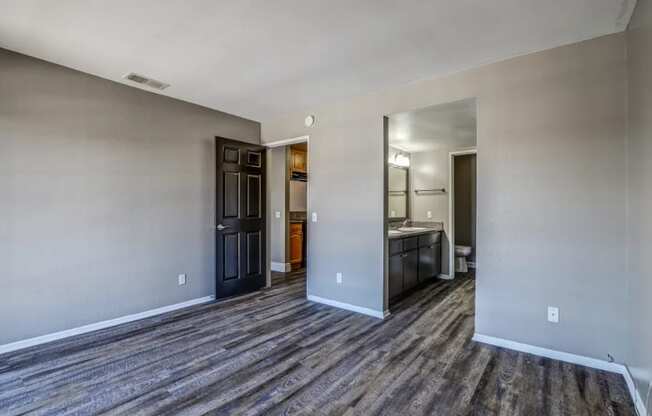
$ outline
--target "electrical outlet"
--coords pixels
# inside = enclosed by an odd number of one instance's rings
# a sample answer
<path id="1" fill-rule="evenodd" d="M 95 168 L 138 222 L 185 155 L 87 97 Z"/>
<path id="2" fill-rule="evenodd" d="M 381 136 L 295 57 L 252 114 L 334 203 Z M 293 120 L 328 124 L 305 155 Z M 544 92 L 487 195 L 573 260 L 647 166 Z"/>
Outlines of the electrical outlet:
<path id="1" fill-rule="evenodd" d="M 281 218 L 281 213 L 280 211 L 276 211 L 275 214 L 275 218 Z"/>
<path id="2" fill-rule="evenodd" d="M 432 211 L 427 211 L 427 218 L 430 219 L 432 218 Z"/>
<path id="3" fill-rule="evenodd" d="M 317 221 L 317 213 L 315 212 L 313 212 L 311 216 L 311 218 L 312 222 L 316 223 Z"/>
<path id="4" fill-rule="evenodd" d="M 396 211 L 392 210 L 390 213 L 390 217 L 396 217 Z"/>
<path id="5" fill-rule="evenodd" d="M 342 283 L 342 274 L 341 272 L 337 272 L 336 275 L 336 281 L 338 285 L 341 285 Z"/>
<path id="6" fill-rule="evenodd" d="M 554 323 L 558 323 L 559 321 L 559 308 L 557 307 L 549 306 L 548 309 L 548 321 Z"/>
<path id="7" fill-rule="evenodd" d="M 179 274 L 178 277 L 178 285 L 185 285 L 187 283 L 187 279 L 186 274 Z"/>

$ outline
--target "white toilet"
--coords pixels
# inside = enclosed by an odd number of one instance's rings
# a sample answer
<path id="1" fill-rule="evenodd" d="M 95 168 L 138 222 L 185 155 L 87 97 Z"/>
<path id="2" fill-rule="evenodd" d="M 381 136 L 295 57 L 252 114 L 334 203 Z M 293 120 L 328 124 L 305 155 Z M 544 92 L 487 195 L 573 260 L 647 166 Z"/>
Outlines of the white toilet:
<path id="1" fill-rule="evenodd" d="M 469 246 L 455 245 L 455 271 L 458 272 L 464 273 L 468 272 L 467 257 L 471 254 L 472 248 Z"/>

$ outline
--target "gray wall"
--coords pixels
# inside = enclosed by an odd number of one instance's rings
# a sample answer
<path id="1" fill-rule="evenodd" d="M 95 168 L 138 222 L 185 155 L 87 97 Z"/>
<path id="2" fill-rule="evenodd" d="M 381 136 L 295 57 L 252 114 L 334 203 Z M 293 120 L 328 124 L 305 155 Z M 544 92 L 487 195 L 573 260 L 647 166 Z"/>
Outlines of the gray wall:
<path id="1" fill-rule="evenodd" d="M 640 396 L 645 400 L 652 377 L 652 272 L 648 262 L 652 247 L 652 51 L 652 2 L 648 0 L 638 0 L 627 36 L 627 42 L 629 61 L 629 99 L 628 188 L 628 243 L 630 287 L 630 308 L 631 348 L 628 364 L 635 380 Z"/>
<path id="2" fill-rule="evenodd" d="M 287 214 L 287 185 L 286 146 L 271 148 L 268 153 L 269 157 L 268 183 L 270 196 L 269 220 L 271 225 L 270 241 L 271 247 L 271 261 L 279 263 L 287 263 L 286 248 L 287 225 L 288 221 Z M 276 218 L 274 214 L 277 210 L 281 212 L 281 218 Z"/>
<path id="3" fill-rule="evenodd" d="M 320 215 L 309 236 L 311 256 L 308 272 L 308 293 L 381 311 L 386 302 L 384 297 L 383 218 L 383 170 L 384 160 L 383 115 L 469 98 L 478 97 L 478 203 L 476 331 L 488 335 L 602 359 L 609 353 L 622 363 L 626 354 L 627 283 L 625 277 L 625 198 L 626 75 L 625 38 L 622 33 L 525 56 L 443 77 L 352 99 L 263 122 L 263 142 L 310 134 L 311 152 L 311 208 Z M 560 307 L 561 322 L 555 325 L 545 321 L 548 304 Z M 302 126 L 305 114 L 315 114 L 317 121 L 313 129 Z M 335 271 L 344 272 L 344 286 L 336 286 Z"/>
<path id="4" fill-rule="evenodd" d="M 215 178 L 214 136 L 218 135 L 258 143 L 261 129 L 258 123 L 132 88 L 0 49 L 0 262 L 3 268 L 0 283 L 0 344 L 62 330 L 214 294 L 214 220 Z M 185 272 L 190 280 L 186 286 L 177 286 L 177 276 Z"/>

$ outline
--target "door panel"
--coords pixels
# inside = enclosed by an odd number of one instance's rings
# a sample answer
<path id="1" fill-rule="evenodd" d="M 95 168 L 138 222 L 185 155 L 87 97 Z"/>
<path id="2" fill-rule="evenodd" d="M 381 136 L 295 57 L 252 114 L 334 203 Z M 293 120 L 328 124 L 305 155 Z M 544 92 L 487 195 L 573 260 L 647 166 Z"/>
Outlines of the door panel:
<path id="1" fill-rule="evenodd" d="M 239 204 L 240 184 L 240 172 L 223 172 L 224 193 L 223 202 L 224 205 L 223 218 L 237 218 L 239 214 Z"/>
<path id="2" fill-rule="evenodd" d="M 247 293 L 259 289 L 265 285 L 266 278 L 265 225 L 265 152 L 262 146 L 216 137 L 216 295 L 216 299 Z"/>
<path id="3" fill-rule="evenodd" d="M 403 280 L 403 290 L 406 291 L 411 289 L 417 286 L 418 282 L 418 267 L 419 261 L 418 250 L 412 250 L 404 253 L 404 264 L 403 271 L 404 275 Z"/>
<path id="4" fill-rule="evenodd" d="M 257 231 L 252 233 L 247 233 L 247 275 L 255 275 L 261 273 L 261 233 Z"/>
<path id="5" fill-rule="evenodd" d="M 247 217 L 252 218 L 260 218 L 261 194 L 261 175 L 255 175 L 247 174 Z"/>
<path id="6" fill-rule="evenodd" d="M 240 255 L 240 251 L 239 234 L 237 233 L 222 234 L 223 246 L 223 259 L 224 257 L 223 266 L 224 280 L 229 280 L 238 278 L 239 273 Z"/>

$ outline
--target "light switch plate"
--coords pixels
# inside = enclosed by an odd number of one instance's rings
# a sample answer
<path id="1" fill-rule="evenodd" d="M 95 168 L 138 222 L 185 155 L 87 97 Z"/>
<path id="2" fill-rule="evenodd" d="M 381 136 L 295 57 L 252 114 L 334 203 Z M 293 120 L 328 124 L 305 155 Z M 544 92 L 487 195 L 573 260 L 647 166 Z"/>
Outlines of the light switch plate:
<path id="1" fill-rule="evenodd" d="M 311 221 L 313 222 L 317 222 L 317 213 L 315 212 L 313 212 L 311 216 Z"/>
<path id="2" fill-rule="evenodd" d="M 557 307 L 549 306 L 548 309 L 548 321 L 552 323 L 558 323 L 559 321 L 559 308 Z"/>
<path id="3" fill-rule="evenodd" d="M 336 280 L 337 284 L 342 284 L 342 274 L 341 272 L 337 272 L 336 275 Z"/>
<path id="4" fill-rule="evenodd" d="M 275 214 L 275 218 L 281 218 L 281 213 L 280 211 L 276 211 Z"/>
<path id="5" fill-rule="evenodd" d="M 178 285 L 185 285 L 187 283 L 187 279 L 186 274 L 179 274 L 178 277 Z"/>
<path id="6" fill-rule="evenodd" d="M 431 219 L 432 217 L 432 211 L 427 211 L 427 218 Z"/>

